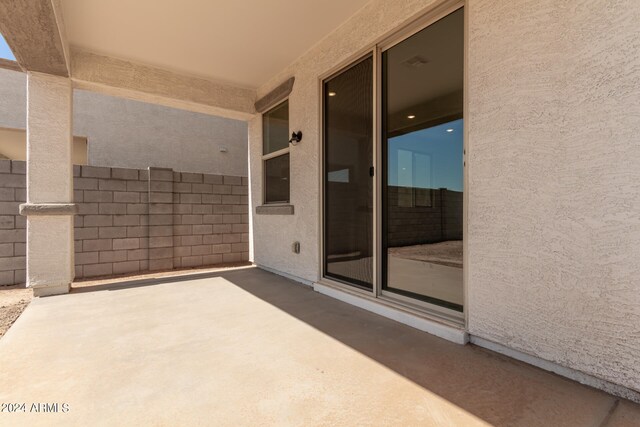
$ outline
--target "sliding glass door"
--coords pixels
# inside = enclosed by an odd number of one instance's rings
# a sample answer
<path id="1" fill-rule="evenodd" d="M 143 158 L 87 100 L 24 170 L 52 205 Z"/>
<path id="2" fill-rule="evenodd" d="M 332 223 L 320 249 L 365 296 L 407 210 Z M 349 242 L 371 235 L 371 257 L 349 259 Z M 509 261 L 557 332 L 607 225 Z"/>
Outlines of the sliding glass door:
<path id="1" fill-rule="evenodd" d="M 382 158 L 383 162 L 382 215 L 382 290 L 462 312 L 463 302 L 462 247 L 463 229 L 463 10 L 459 9 L 392 47 L 382 53 Z"/>
<path id="2" fill-rule="evenodd" d="M 373 152 L 373 58 L 369 56 L 324 83 L 324 266 L 325 276 L 350 284 L 370 289 L 373 285 L 373 181 L 372 174 Z"/>
<path id="3" fill-rule="evenodd" d="M 463 202 L 464 180 L 463 100 L 464 22 L 463 9 L 459 8 L 418 31 L 376 47 L 368 57 L 359 61 L 323 82 L 324 187 L 324 277 L 363 288 L 374 296 L 417 307 L 430 308 L 458 319 L 463 309 Z M 379 171 L 374 170 L 374 157 L 378 157 Z"/>

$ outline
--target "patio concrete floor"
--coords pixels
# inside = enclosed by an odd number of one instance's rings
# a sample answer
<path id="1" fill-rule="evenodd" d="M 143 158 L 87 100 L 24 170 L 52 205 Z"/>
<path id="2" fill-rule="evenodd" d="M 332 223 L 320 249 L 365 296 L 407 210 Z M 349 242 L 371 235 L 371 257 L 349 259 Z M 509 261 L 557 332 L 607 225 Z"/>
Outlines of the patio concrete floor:
<path id="1" fill-rule="evenodd" d="M 0 403 L 26 403 L 27 413 L 0 413 L 0 425 L 97 425 L 178 426 L 200 425 L 447 426 L 613 426 L 634 425 L 640 418 L 640 406 L 471 345 L 459 346 L 319 294 L 302 285 L 253 267 L 213 273 L 209 278 L 171 277 L 155 281 L 90 287 L 62 296 L 35 299 L 0 342 Z M 69 404 L 67 413 L 28 413 L 32 402 Z"/>

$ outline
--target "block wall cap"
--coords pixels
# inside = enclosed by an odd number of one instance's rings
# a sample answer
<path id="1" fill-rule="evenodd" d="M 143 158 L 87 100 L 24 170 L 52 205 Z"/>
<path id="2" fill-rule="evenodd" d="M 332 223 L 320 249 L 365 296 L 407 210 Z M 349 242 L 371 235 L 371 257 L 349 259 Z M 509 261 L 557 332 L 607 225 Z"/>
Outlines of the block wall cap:
<path id="1" fill-rule="evenodd" d="M 26 203 L 19 206 L 19 213 L 24 216 L 35 215 L 72 215 L 76 214 L 78 209 L 76 204 L 72 203 Z"/>

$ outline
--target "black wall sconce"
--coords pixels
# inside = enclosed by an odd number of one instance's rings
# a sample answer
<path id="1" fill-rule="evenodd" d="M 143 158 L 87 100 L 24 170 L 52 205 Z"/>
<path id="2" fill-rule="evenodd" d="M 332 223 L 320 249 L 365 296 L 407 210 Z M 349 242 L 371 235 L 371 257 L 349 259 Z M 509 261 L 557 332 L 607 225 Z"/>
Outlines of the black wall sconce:
<path id="1" fill-rule="evenodd" d="M 292 145 L 296 145 L 301 141 L 302 137 L 302 132 L 300 131 L 296 132 L 293 132 L 289 141 Z"/>

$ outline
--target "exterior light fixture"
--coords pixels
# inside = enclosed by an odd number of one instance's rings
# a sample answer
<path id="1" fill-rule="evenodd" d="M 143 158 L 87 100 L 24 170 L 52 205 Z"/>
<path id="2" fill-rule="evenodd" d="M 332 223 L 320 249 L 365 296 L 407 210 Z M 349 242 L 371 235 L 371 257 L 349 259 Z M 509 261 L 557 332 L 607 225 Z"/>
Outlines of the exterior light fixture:
<path id="1" fill-rule="evenodd" d="M 407 118 L 409 119 L 413 119 L 417 116 L 413 115 L 408 115 Z"/>
<path id="2" fill-rule="evenodd" d="M 289 141 L 292 145 L 296 145 L 301 141 L 302 137 L 302 132 L 300 131 L 296 132 L 293 132 Z"/>
<path id="3" fill-rule="evenodd" d="M 449 133 L 450 133 L 454 131 L 454 129 L 450 128 L 445 131 Z"/>
<path id="4" fill-rule="evenodd" d="M 336 92 L 331 91 L 333 92 L 328 92 L 328 96 L 332 97 L 336 96 Z"/>

